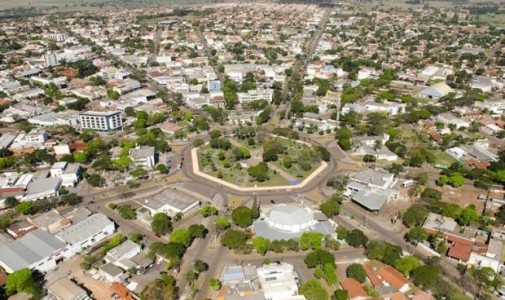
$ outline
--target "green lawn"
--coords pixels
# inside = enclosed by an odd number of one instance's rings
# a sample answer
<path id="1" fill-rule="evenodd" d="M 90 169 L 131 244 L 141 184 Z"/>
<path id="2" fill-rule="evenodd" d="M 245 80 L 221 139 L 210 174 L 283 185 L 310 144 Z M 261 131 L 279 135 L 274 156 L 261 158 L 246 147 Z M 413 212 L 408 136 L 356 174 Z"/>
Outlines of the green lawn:
<path id="1" fill-rule="evenodd" d="M 436 150 L 432 152 L 434 154 L 435 158 L 435 164 L 446 165 L 444 166 L 449 166 L 454 163 L 458 161 L 452 157 L 448 154 L 444 152 L 439 150 Z"/>

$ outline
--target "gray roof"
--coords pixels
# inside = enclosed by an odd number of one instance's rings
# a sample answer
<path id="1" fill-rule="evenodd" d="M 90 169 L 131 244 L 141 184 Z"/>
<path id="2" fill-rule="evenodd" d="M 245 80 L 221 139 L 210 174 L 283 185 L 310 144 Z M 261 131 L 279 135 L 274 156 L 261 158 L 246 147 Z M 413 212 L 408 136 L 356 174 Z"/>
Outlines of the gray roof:
<path id="1" fill-rule="evenodd" d="M 488 248 L 487 252 L 490 253 L 495 254 L 501 261 L 501 257 L 503 249 L 503 242 L 500 240 L 499 239 L 491 238 L 488 245 Z"/>
<path id="2" fill-rule="evenodd" d="M 355 174 L 351 176 L 351 180 L 356 181 L 367 184 L 372 184 L 378 186 L 383 186 L 386 182 L 387 181 L 383 178 L 387 178 L 395 175 L 386 172 L 370 170 L 365 170 L 367 171 L 362 171 Z"/>
<path id="3" fill-rule="evenodd" d="M 56 235 L 60 239 L 71 245 L 82 241 L 87 239 L 94 235 L 113 222 L 104 215 L 99 213 L 96 213 L 81 221 L 69 227 Z"/>
<path id="4" fill-rule="evenodd" d="M 87 296 L 86 291 L 73 282 L 67 278 L 61 278 L 48 287 L 48 291 L 59 299 L 63 300 L 67 300 L 82 299 L 82 297 Z"/>
<path id="5" fill-rule="evenodd" d="M 63 248 L 65 244 L 52 235 L 40 229 L 38 229 L 28 234 L 20 239 L 6 245 L 0 248 L 0 260 L 11 269 L 15 271 L 21 269 L 41 260 L 51 255 L 55 252 Z"/>
<path id="6" fill-rule="evenodd" d="M 419 94 L 423 96 L 442 97 L 452 92 L 453 92 L 452 88 L 445 83 L 444 82 L 440 82 L 433 85 L 422 90 L 421 90 Z"/>
<path id="7" fill-rule="evenodd" d="M 31 219 L 31 223 L 32 223 L 38 227 L 46 227 L 54 224 L 64 219 L 56 210 L 52 210 L 50 211 L 42 214 L 36 217 L 32 218 Z"/>
<path id="8" fill-rule="evenodd" d="M 87 112 L 83 112 L 79 113 L 79 115 L 88 116 L 111 116 L 116 114 L 120 114 L 120 111 L 109 111 L 105 112 L 93 111 L 85 111 Z"/>
<path id="9" fill-rule="evenodd" d="M 176 190 L 167 189 L 159 193 L 150 197 L 144 205 L 149 208 L 154 210 L 158 210 L 163 206 L 167 204 L 180 210 L 183 210 L 190 206 L 199 201 L 198 199 Z"/>
<path id="10" fill-rule="evenodd" d="M 352 200 L 356 202 L 362 206 L 372 211 L 379 211 L 382 206 L 388 199 L 390 195 L 393 191 L 389 189 L 384 190 L 380 189 L 363 189 L 352 195 Z"/>
<path id="11" fill-rule="evenodd" d="M 155 148 L 153 147 L 144 147 L 140 148 L 134 148 L 130 150 L 129 156 L 133 159 L 139 159 L 154 156 L 155 154 Z"/>
<path id="12" fill-rule="evenodd" d="M 60 178 L 56 177 L 51 177 L 49 178 L 41 178 L 33 180 L 28 186 L 27 189 L 27 195 L 35 194 L 43 192 L 57 190 L 60 186 L 62 180 Z"/>
<path id="13" fill-rule="evenodd" d="M 456 232 L 457 230 L 457 226 L 458 226 L 454 219 L 447 217 L 442 216 L 442 215 L 430 212 L 427 217 L 424 223 L 423 227 L 425 228 L 429 228 L 446 232 Z"/>
<path id="14" fill-rule="evenodd" d="M 122 269 L 111 263 L 107 263 L 99 268 L 101 271 L 105 273 L 114 277 L 124 273 Z"/>
<path id="15" fill-rule="evenodd" d="M 73 209 L 73 210 L 65 214 L 62 216 L 70 220 L 72 224 L 78 223 L 79 222 L 85 219 L 93 213 L 87 208 L 85 207 L 78 207 Z"/>
<path id="16" fill-rule="evenodd" d="M 80 164 L 76 163 L 69 163 L 66 168 L 64 173 L 67 174 L 73 174 L 78 172 L 80 168 Z"/>
<path id="17" fill-rule="evenodd" d="M 5 133 L 7 134 L 3 134 L 0 138 L 0 148 L 6 148 L 13 142 L 16 137 L 17 136 L 9 133 Z"/>
<path id="18" fill-rule="evenodd" d="M 123 243 L 112 249 L 107 253 L 106 257 L 112 261 L 114 261 L 120 258 L 129 252 L 136 248 L 138 248 L 139 253 L 140 251 L 140 246 L 132 241 L 131 240 L 127 240 L 123 242 Z"/>

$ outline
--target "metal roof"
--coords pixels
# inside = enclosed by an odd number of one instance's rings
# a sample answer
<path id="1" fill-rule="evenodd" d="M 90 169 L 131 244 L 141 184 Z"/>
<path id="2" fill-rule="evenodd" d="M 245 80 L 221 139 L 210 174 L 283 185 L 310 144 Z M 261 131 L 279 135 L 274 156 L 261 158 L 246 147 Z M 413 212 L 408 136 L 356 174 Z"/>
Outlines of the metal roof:
<path id="1" fill-rule="evenodd" d="M 0 261 L 14 271 L 21 269 L 41 260 L 51 255 L 55 252 L 63 248 L 65 244 L 52 235 L 40 229 L 38 229 L 28 234 L 20 239 L 6 245 L 0 248 Z"/>
<path id="2" fill-rule="evenodd" d="M 302 208 L 294 205 L 289 205 L 281 204 L 272 208 L 267 214 L 267 218 L 271 221 L 278 224 L 283 225 L 296 225 L 308 223 L 314 219 L 313 214 L 309 211 Z"/>
<path id="3" fill-rule="evenodd" d="M 30 195 L 48 191 L 58 190 L 62 180 L 60 178 L 56 177 L 52 177 L 48 178 L 42 178 L 33 180 L 28 186 L 27 189 L 27 196 Z"/>
<path id="4" fill-rule="evenodd" d="M 96 213 L 81 221 L 69 227 L 56 235 L 60 239 L 65 242 L 72 245 L 87 239 L 91 237 L 97 233 L 102 230 L 113 222 L 104 215 L 99 213 Z"/>
<path id="5" fill-rule="evenodd" d="M 58 298 L 58 299 L 67 300 L 81 299 L 87 295 L 86 291 L 73 282 L 67 278 L 61 278 L 48 287 L 49 292 Z"/>

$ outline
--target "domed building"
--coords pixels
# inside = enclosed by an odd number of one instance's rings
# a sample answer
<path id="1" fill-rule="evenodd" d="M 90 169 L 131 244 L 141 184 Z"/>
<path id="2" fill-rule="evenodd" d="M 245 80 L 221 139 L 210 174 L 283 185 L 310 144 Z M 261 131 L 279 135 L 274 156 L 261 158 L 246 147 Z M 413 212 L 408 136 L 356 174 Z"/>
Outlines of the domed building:
<path id="1" fill-rule="evenodd" d="M 261 217 L 253 223 L 252 228 L 257 236 L 261 236 L 270 240 L 276 240 L 298 238 L 305 232 L 319 232 L 325 235 L 337 236 L 333 226 L 323 213 L 319 211 L 315 211 L 294 203 L 292 204 L 280 204 L 269 207 L 262 207 Z"/>
<path id="2" fill-rule="evenodd" d="M 269 210 L 266 214 L 264 220 L 270 227 L 282 231 L 293 233 L 301 232 L 309 230 L 311 226 L 315 226 L 317 224 L 317 220 L 315 220 L 313 212 L 308 209 L 293 205 L 280 204 L 274 207 Z"/>

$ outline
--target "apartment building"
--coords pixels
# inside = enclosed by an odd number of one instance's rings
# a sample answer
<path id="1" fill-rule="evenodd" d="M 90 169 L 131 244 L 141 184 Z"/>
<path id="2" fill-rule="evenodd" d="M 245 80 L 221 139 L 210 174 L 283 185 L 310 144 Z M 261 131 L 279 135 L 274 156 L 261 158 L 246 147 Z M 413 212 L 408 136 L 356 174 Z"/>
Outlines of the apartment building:
<path id="1" fill-rule="evenodd" d="M 81 125 L 81 129 L 92 129 L 97 131 L 108 132 L 117 131 L 122 130 L 123 122 L 119 111 L 107 112 L 101 112 L 89 111 L 87 112 L 83 112 L 79 114 L 79 118 Z"/>

